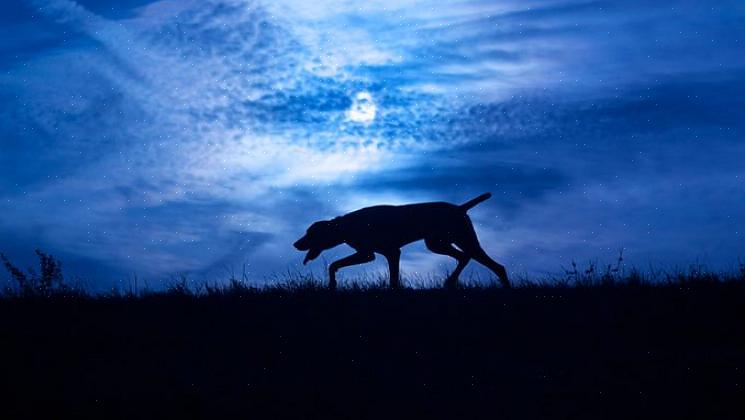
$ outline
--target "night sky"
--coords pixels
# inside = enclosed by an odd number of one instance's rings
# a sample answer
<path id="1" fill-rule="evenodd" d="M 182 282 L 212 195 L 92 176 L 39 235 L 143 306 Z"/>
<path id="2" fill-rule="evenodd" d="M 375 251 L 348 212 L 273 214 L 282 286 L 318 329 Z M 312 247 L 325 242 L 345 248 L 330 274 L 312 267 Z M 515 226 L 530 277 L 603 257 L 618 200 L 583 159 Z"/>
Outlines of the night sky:
<path id="1" fill-rule="evenodd" d="M 701 264 L 716 270 L 731 270 L 745 254 L 745 2 L 740 1 L 435 1 L 247 0 L 209 1 L 11 0 L 0 3 L 0 250 L 21 265 L 31 264 L 37 247 L 62 259 L 67 276 L 79 276 L 95 288 L 127 283 L 135 275 L 155 286 L 180 273 L 196 281 L 225 279 L 246 265 L 249 276 L 259 282 L 280 278 L 288 271 L 323 273 L 323 258 L 303 267 L 303 254 L 290 246 L 310 223 L 373 204 L 430 201 L 464 202 L 488 190 L 494 197 L 470 211 L 484 248 L 513 275 L 558 273 L 572 261 L 611 263 L 622 248 L 629 266 L 669 268 Z M 431 254 L 419 243 L 403 249 L 403 275 L 437 276 L 454 267 L 453 259 Z M 383 257 L 373 263 L 341 272 L 342 281 L 362 271 L 386 273 Z M 328 262 L 351 251 L 343 246 L 322 254 Z M 472 262 L 464 274 L 489 276 Z"/>

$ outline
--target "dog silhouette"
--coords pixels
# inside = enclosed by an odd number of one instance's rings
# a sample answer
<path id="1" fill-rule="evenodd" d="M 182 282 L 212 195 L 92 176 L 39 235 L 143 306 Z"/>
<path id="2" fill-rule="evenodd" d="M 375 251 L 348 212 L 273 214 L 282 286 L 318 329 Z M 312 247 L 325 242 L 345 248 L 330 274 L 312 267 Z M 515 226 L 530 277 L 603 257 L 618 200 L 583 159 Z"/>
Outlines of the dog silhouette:
<path id="1" fill-rule="evenodd" d="M 487 267 L 497 275 L 503 287 L 510 287 L 505 267 L 491 259 L 481 247 L 467 211 L 491 197 L 491 193 L 485 193 L 461 205 L 444 202 L 430 202 L 396 206 L 392 205 L 381 205 L 363 208 L 333 219 L 314 222 L 303 236 L 293 244 L 296 249 L 307 252 L 303 265 L 316 258 L 324 251 L 344 243 L 355 249 L 355 253 L 334 262 L 329 266 L 329 288 L 336 288 L 336 272 L 341 268 L 373 261 L 376 253 L 383 255 L 389 262 L 390 288 L 399 288 L 399 263 L 402 246 L 423 239 L 427 248 L 434 253 L 451 256 L 457 260 L 457 266 L 445 282 L 445 287 L 453 287 L 457 285 L 459 275 L 471 258 Z"/>

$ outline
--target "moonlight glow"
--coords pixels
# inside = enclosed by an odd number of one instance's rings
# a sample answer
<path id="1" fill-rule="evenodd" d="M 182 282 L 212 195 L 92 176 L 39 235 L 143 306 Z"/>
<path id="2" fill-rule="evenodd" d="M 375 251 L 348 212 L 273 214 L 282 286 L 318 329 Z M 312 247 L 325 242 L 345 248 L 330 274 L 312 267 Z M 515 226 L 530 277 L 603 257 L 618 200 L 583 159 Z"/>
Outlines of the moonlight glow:
<path id="1" fill-rule="evenodd" d="M 553 273 L 572 260 L 614 261 L 621 247 L 631 263 L 682 267 L 700 259 L 711 269 L 727 266 L 741 257 L 745 235 L 745 63 L 742 1 L 696 2 L 678 0 L 606 2 L 567 0 L 378 1 L 306 0 L 19 0 L 0 2 L 0 26 L 10 34 L 0 40 L 0 250 L 22 266 L 35 264 L 33 250 L 37 247 L 66 261 L 65 270 L 103 288 L 134 274 L 155 284 L 180 272 L 197 281 L 223 279 L 227 267 L 249 267 L 252 280 L 296 269 L 324 273 L 321 262 L 302 267 L 302 257 L 290 246 L 310 223 L 371 205 L 436 201 L 461 202 L 488 191 L 496 197 L 471 213 L 484 249 L 518 274 Z M 403 253 L 405 271 L 437 276 L 454 266 L 417 243 Z M 349 249 L 338 247 L 323 256 L 330 261 L 348 255 Z M 388 270 L 380 257 L 359 271 Z"/>
<path id="2" fill-rule="evenodd" d="M 369 124 L 374 121 L 377 112 L 377 108 L 370 93 L 368 92 L 358 92 L 354 97 L 353 102 L 350 108 L 346 113 L 348 120 L 365 124 Z"/>

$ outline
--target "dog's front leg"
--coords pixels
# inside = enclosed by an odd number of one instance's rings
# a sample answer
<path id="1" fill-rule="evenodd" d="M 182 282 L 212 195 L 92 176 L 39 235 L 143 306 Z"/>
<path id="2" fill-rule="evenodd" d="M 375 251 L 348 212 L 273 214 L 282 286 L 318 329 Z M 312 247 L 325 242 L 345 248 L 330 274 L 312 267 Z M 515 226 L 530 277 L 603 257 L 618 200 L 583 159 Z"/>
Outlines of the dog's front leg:
<path id="1" fill-rule="evenodd" d="M 336 289 L 336 272 L 341 268 L 353 265 L 361 264 L 373 261 L 375 258 L 374 252 L 359 252 L 358 252 L 349 256 L 340 259 L 332 263 L 329 267 L 329 289 Z"/>
<path id="2" fill-rule="evenodd" d="M 389 266 L 390 284 L 390 288 L 395 289 L 400 286 L 400 277 L 399 273 L 400 255 L 401 253 L 399 248 L 394 250 L 386 251 L 383 255 L 385 256 L 388 262 Z"/>

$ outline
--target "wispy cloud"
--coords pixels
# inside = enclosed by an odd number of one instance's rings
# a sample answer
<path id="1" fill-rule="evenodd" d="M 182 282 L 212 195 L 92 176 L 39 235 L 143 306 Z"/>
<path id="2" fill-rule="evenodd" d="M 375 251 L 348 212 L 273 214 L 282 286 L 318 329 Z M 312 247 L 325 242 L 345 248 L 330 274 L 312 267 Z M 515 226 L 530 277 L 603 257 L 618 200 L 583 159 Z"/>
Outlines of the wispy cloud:
<path id="1" fill-rule="evenodd" d="M 0 42 L 0 99 L 1 231 L 58 250 L 126 272 L 157 276 L 180 271 L 209 272 L 232 261 L 252 261 L 255 274 L 270 273 L 298 263 L 289 245 L 308 222 L 372 203 L 441 199 L 460 201 L 488 189 L 496 194 L 492 203 L 474 214 L 488 247 L 507 256 L 507 263 L 533 271 L 557 267 L 562 258 L 581 257 L 628 245 L 652 255 L 657 242 L 662 261 L 675 262 L 709 247 L 684 245 L 715 231 L 720 244 L 730 244 L 743 228 L 726 209 L 738 195 L 742 177 L 735 163 L 744 153 L 734 140 L 742 134 L 743 43 L 742 8 L 736 1 L 697 6 L 688 2 L 486 1 L 435 2 L 428 0 L 361 3 L 336 0 L 267 2 L 236 0 L 136 2 L 137 6 L 57 0 L 35 0 L 9 12 L 18 42 Z M 348 118 L 357 98 L 368 98 L 375 107 L 374 118 Z M 417 256 L 417 269 L 440 264 Z M 717 216 L 707 220 L 701 213 L 712 205 Z M 706 203 L 694 204 L 689 195 L 706 196 Z"/>

